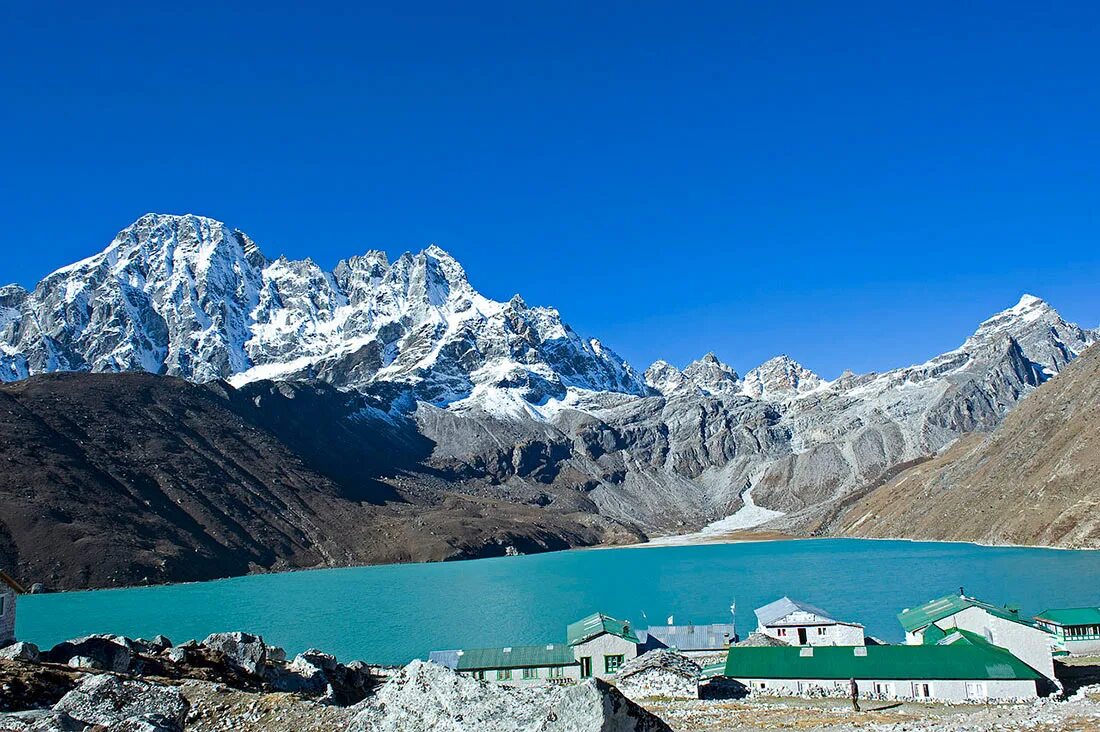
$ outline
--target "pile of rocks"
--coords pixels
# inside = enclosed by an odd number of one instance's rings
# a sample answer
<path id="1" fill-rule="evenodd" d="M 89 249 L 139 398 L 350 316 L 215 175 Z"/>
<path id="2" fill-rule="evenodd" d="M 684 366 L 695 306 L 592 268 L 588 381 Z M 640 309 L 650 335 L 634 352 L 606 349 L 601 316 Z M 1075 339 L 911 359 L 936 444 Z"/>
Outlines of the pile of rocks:
<path id="1" fill-rule="evenodd" d="M 341 665 L 334 656 L 310 649 L 287 662 L 286 653 L 280 648 L 266 644 L 262 637 L 240 632 L 212 634 L 201 642 L 191 641 L 176 646 L 163 636 L 148 640 L 111 635 L 92 635 L 64 642 L 41 654 L 41 660 L 78 669 L 174 679 L 195 679 L 223 683 L 235 688 L 257 691 L 281 691 L 297 693 L 327 704 L 350 705 L 363 699 L 375 683 L 369 668 L 360 661 Z M 3 650 L 12 653 L 11 657 L 33 662 L 39 660 L 37 650 L 30 644 L 15 644 L 22 647 L 19 651 Z"/>
<path id="2" fill-rule="evenodd" d="M 658 698 L 698 698 L 700 678 L 702 669 L 696 662 L 680 653 L 666 649 L 657 649 L 630 660 L 616 673 L 618 690 L 631 699 Z"/>
<path id="3" fill-rule="evenodd" d="M 628 699 L 614 687 L 598 679 L 590 679 L 572 686 L 535 686 L 515 688 L 492 684 L 459 675 L 452 670 L 433 663 L 414 661 L 388 680 L 376 694 L 356 707 L 357 712 L 348 732 L 471 732 L 646 732 L 671 732 L 671 728 L 660 719 Z"/>

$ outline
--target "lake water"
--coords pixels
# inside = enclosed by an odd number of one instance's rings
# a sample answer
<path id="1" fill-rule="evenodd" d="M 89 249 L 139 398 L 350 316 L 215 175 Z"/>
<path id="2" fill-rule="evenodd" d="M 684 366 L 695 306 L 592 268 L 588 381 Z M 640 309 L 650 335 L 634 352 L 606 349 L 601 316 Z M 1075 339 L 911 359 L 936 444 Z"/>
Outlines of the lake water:
<path id="1" fill-rule="evenodd" d="M 640 626 L 664 623 L 670 614 L 679 623 L 729 622 L 731 601 L 736 600 L 738 630 L 744 636 L 756 625 L 752 610 L 784 594 L 823 607 L 839 618 L 864 623 L 868 633 L 894 642 L 903 639 L 896 612 L 960 589 L 993 602 L 1016 604 L 1029 615 L 1052 606 L 1100 605 L 1100 552 L 981 547 L 967 544 L 827 539 L 814 540 L 576 551 L 448 563 L 396 565 L 262 575 L 182 585 L 27 596 L 19 599 L 18 636 L 46 647 L 65 639 L 95 632 L 149 637 L 160 632 L 177 642 L 219 631 L 246 629 L 294 653 L 315 646 L 345 660 L 359 659 L 380 663 L 403 663 L 432 649 L 529 644 L 563 640 L 567 623 L 598 610 Z"/>

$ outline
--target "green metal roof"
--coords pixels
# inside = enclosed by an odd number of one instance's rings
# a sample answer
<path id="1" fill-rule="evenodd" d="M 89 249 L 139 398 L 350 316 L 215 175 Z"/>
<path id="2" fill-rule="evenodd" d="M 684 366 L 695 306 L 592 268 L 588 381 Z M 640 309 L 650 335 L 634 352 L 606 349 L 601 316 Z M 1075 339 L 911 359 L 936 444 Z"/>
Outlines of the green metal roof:
<path id="1" fill-rule="evenodd" d="M 572 648 L 565 644 L 557 643 L 553 644 L 473 649 L 462 649 L 457 658 L 456 670 L 473 670 L 536 667 L 573 665 L 577 663 Z"/>
<path id="2" fill-rule="evenodd" d="M 1041 620 L 1062 626 L 1089 625 L 1100 624 L 1100 607 L 1084 607 L 1082 608 L 1071 608 L 1049 609 L 1042 612 L 1035 616 L 1037 620 Z"/>
<path id="3" fill-rule="evenodd" d="M 958 595 L 949 595 L 923 604 L 915 608 L 908 609 L 898 614 L 898 620 L 907 632 L 913 632 L 971 607 L 978 607 L 995 616 L 1007 620 L 1034 627 L 1034 623 L 1020 615 L 1018 611 L 1012 608 L 996 606 L 974 598 Z"/>
<path id="4" fill-rule="evenodd" d="M 573 645 L 582 643 L 603 633 L 608 633 L 634 643 L 640 643 L 639 639 L 634 633 L 629 621 L 620 621 L 600 613 L 596 613 L 570 624 L 567 629 L 568 644 Z"/>
<path id="5" fill-rule="evenodd" d="M 734 647 L 729 650 L 724 676 L 745 679 L 826 679 L 830 680 L 863 679 L 894 680 L 1039 680 L 1042 676 L 1008 652 L 993 646 L 956 643 L 949 645 L 825 646 L 808 648 L 790 647 Z"/>

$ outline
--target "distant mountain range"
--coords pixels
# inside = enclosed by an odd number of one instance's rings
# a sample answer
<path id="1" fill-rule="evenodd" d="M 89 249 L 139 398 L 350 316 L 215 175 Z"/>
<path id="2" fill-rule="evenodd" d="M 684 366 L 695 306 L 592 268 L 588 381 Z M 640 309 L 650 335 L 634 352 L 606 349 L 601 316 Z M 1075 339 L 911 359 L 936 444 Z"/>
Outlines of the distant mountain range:
<path id="1" fill-rule="evenodd" d="M 393 491 L 380 505 L 436 505 L 443 495 L 522 507 L 542 539 L 530 548 L 684 532 L 733 514 L 750 501 L 768 510 L 768 528 L 800 533 L 812 530 L 852 499 L 944 449 L 963 434 L 993 431 L 1020 400 L 1056 375 L 1100 338 L 1100 333 L 1065 322 L 1049 304 L 1031 295 L 985 321 L 961 346 L 920 365 L 826 381 L 787 356 L 778 356 L 741 376 L 710 353 L 682 370 L 659 360 L 641 374 L 597 340 L 579 337 L 552 308 L 530 307 L 518 296 L 503 304 L 476 293 L 458 262 L 437 246 L 390 261 L 380 251 L 350 258 L 328 273 L 309 260 L 268 259 L 248 236 L 209 218 L 149 214 L 125 229 L 100 253 L 50 274 L 31 291 L 14 284 L 0 289 L 0 380 L 11 382 L 56 372 L 147 372 L 203 384 L 224 381 L 230 400 L 280 387 L 267 383 L 314 384 L 316 418 L 349 423 L 360 451 L 372 443 L 418 446 L 388 461 L 364 460 L 362 474 L 334 478 L 354 495 L 356 480 Z M 490 519 L 480 529 L 486 547 L 501 547 L 524 532 L 494 535 Z M 477 553 L 464 532 L 451 528 L 455 556 Z M 331 558 L 316 554 L 298 564 L 368 561 L 373 557 Z M 293 434 L 277 435 L 297 455 Z M 64 390 L 84 390 L 77 377 Z M 442 548 L 427 559 L 449 556 Z M 101 396 L 111 389 L 97 381 Z"/>

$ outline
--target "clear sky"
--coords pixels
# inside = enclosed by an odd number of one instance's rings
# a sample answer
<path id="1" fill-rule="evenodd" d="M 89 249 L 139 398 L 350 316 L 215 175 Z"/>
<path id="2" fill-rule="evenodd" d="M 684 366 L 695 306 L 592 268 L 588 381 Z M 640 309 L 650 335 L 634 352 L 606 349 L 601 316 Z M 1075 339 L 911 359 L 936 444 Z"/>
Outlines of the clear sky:
<path id="1" fill-rule="evenodd" d="M 50 270 L 101 250 L 117 231 L 145 212 L 197 213 L 218 218 L 251 234 L 269 256 L 312 257 L 324 266 L 373 247 L 397 253 L 436 242 L 463 261 L 476 288 L 501 300 L 519 291 L 530 304 L 554 304 L 580 333 L 598 337 L 641 368 L 660 356 L 680 366 L 710 350 L 742 371 L 782 351 L 825 375 L 907 365 L 958 345 L 980 320 L 1032 291 L 1084 326 L 1100 323 L 1100 4 L 1012 2 L 414 3 L 283 6 L 279 3 L 65 3 L 45 1 L 7 4 L 0 46 L 0 279 L 31 285 Z"/>

